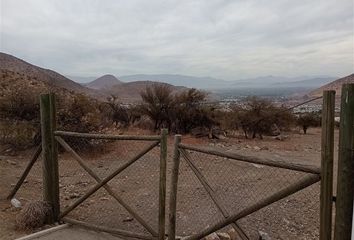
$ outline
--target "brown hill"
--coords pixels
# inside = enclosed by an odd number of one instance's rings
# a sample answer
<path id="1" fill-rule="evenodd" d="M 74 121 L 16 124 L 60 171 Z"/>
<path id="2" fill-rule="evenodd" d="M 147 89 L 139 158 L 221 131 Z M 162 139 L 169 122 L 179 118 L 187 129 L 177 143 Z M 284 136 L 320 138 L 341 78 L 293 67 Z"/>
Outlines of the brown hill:
<path id="1" fill-rule="evenodd" d="M 54 90 L 58 89 L 66 89 L 70 91 L 87 95 L 97 98 L 102 98 L 106 96 L 99 92 L 92 89 L 87 88 L 75 82 L 52 70 L 46 69 L 33 65 L 11 55 L 4 53 L 0 53 L 0 59 L 1 83 L 4 83 L 12 79 L 13 86 L 18 85 L 23 88 L 27 87 L 31 88 L 29 90 L 34 87 L 38 87 L 37 90 L 42 89 L 50 89 Z"/>
<path id="2" fill-rule="evenodd" d="M 150 81 L 138 81 L 126 83 L 122 83 L 112 75 L 105 75 L 88 84 L 90 88 L 86 87 L 69 79 L 58 73 L 51 70 L 38 67 L 8 54 L 2 53 L 0 51 L 0 98 L 16 93 L 17 94 L 29 94 L 35 96 L 37 96 L 41 93 L 52 91 L 64 96 L 71 97 L 78 93 L 87 95 L 96 99 L 105 101 L 109 95 L 115 95 L 119 97 L 122 102 L 133 103 L 141 100 L 140 96 L 140 92 L 146 89 L 147 86 L 151 86 L 155 84 L 167 84 L 175 93 L 188 88 L 175 86 L 165 83 Z"/>
<path id="3" fill-rule="evenodd" d="M 108 89 L 115 85 L 121 84 L 122 82 L 114 76 L 109 74 L 106 74 L 87 84 L 85 86 L 92 89 L 96 89 L 99 90 L 104 89 Z"/>
<path id="4" fill-rule="evenodd" d="M 4 69 L 0 69 L 0 102 L 4 99 L 8 99 L 12 97 L 24 97 L 35 101 L 39 99 L 39 95 L 43 93 L 54 92 L 60 96 L 64 96 L 67 98 L 73 97 L 76 93 L 75 91 L 71 91 L 65 88 L 50 85 L 43 81 L 39 81 L 36 77 L 28 76 L 22 73 L 6 70 Z"/>
<path id="5" fill-rule="evenodd" d="M 347 76 L 336 80 L 317 89 L 311 92 L 310 91 L 310 96 L 316 97 L 321 96 L 322 96 L 324 90 L 334 90 L 336 91 L 336 95 L 339 96 L 341 95 L 341 88 L 343 84 L 350 83 L 354 83 L 354 74 L 352 74 Z"/>
<path id="6" fill-rule="evenodd" d="M 110 88 L 110 90 L 106 93 L 118 96 L 121 101 L 124 102 L 131 103 L 141 101 L 140 92 L 146 89 L 146 87 L 155 85 L 156 84 L 162 84 L 166 85 L 171 88 L 173 93 L 176 93 L 187 89 L 186 87 L 180 86 L 175 86 L 170 84 L 158 82 L 150 81 L 136 81 L 134 82 L 122 83 L 114 86 Z"/>

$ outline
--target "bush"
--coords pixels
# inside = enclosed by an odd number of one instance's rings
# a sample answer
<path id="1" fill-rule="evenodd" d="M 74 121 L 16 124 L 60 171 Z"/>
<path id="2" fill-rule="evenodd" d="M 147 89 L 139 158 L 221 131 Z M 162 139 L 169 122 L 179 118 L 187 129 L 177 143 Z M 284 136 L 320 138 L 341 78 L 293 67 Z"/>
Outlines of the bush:
<path id="1" fill-rule="evenodd" d="M 32 147 L 39 142 L 35 140 L 40 136 L 38 136 L 40 131 L 38 124 L 37 126 L 30 122 L 24 121 L 18 121 L 12 122 L 8 121 L 4 121 L 0 123 L 0 144 L 10 145 L 14 149 L 24 149 L 28 147 Z"/>
<path id="2" fill-rule="evenodd" d="M 171 123 L 172 110 L 174 107 L 174 103 L 171 89 L 168 85 L 162 84 L 154 84 L 156 85 L 146 87 L 146 89 L 140 93 L 143 102 L 140 107 L 142 113 L 146 115 L 153 121 L 154 125 L 154 131 L 162 127 L 166 127 L 170 129 L 172 122 Z"/>
<path id="3" fill-rule="evenodd" d="M 177 94 L 173 95 L 171 89 L 166 85 L 162 84 L 158 84 L 147 88 L 141 94 L 143 102 L 140 106 L 141 112 L 152 120 L 154 124 L 154 131 L 162 127 L 167 127 L 171 132 L 182 133 L 189 133 L 192 129 L 197 127 L 210 128 L 216 124 L 214 110 L 215 109 L 211 106 L 202 105 L 208 95 L 206 93 L 196 89 L 189 89 Z"/>
<path id="4" fill-rule="evenodd" d="M 48 216 L 50 216 L 51 212 L 51 207 L 49 203 L 41 201 L 35 201 L 29 203 L 22 209 L 20 213 L 17 217 L 16 220 L 16 224 L 19 229 L 26 230 L 33 230 L 38 228 L 44 226 Z"/>
<path id="5" fill-rule="evenodd" d="M 172 116 L 174 128 L 176 132 L 181 133 L 188 133 L 194 128 L 198 127 L 207 128 L 211 128 L 215 124 L 216 124 L 215 120 L 214 109 L 212 106 L 203 105 L 203 103 L 206 99 L 207 93 L 192 88 L 184 91 L 181 93 L 176 95 L 174 99 L 175 103 L 172 112 Z"/>
<path id="6" fill-rule="evenodd" d="M 39 98 L 31 93 L 29 92 L 23 92 L 15 91 L 17 92 L 12 92 L 8 95 L 0 99 L 0 115 L 3 119 L 7 119 L 33 121 L 39 121 L 39 108 L 40 110 L 39 102 Z"/>
<path id="7" fill-rule="evenodd" d="M 309 127 L 317 127 L 321 125 L 321 116 L 319 113 L 315 112 L 310 112 L 312 113 L 304 113 L 299 115 L 296 120 L 297 125 L 301 127 L 304 133 L 305 134 L 306 134 Z"/>
<path id="8" fill-rule="evenodd" d="M 98 106 L 96 102 L 84 95 L 75 95 L 72 100 L 67 101 L 63 100 L 58 102 L 60 103 L 57 116 L 58 120 L 58 129 L 67 131 L 80 132 L 95 132 L 100 129 L 102 120 Z M 65 104 L 63 107 L 63 103 Z"/>
<path id="9" fill-rule="evenodd" d="M 289 129 L 294 121 L 294 117 L 292 113 L 288 111 L 283 107 L 277 107 L 271 102 L 265 99 L 261 99 L 256 97 L 251 97 L 246 99 L 242 104 L 233 106 L 232 109 L 234 116 L 237 115 L 236 119 L 237 123 L 234 123 L 235 126 L 240 127 L 243 131 L 246 138 L 250 135 L 254 138 L 258 135 L 262 139 L 264 134 L 269 134 L 274 135 L 273 130 L 276 129 L 282 130 Z"/>
<path id="10" fill-rule="evenodd" d="M 106 102 L 99 104 L 100 114 L 101 112 L 102 117 L 108 119 L 109 124 L 113 124 L 117 127 L 127 127 L 131 124 L 133 124 L 141 119 L 142 115 L 142 113 L 141 115 L 142 109 L 140 105 L 126 105 L 120 102 L 118 97 L 114 95 L 111 95 L 111 97 L 107 98 L 107 102 Z"/>
<path id="11" fill-rule="evenodd" d="M 75 95 L 73 98 L 67 101 L 63 100 L 59 100 L 59 108 L 57 116 L 58 120 L 58 124 L 57 128 L 61 130 L 75 132 L 81 132 L 85 133 L 94 132 L 98 132 L 102 128 L 103 116 L 100 111 L 98 103 L 84 95 Z M 85 138 L 69 137 L 63 137 L 75 150 L 85 150 L 89 149 L 98 144 L 101 144 L 101 141 L 96 141 L 89 139 Z"/>

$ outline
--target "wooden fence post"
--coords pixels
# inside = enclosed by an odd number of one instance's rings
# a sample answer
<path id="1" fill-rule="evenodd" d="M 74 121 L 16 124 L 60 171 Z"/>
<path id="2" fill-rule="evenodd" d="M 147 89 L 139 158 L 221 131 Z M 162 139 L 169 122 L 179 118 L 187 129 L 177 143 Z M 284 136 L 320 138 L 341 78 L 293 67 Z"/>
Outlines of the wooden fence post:
<path id="1" fill-rule="evenodd" d="M 40 100 L 41 126 L 42 145 L 43 163 L 43 200 L 47 202 L 51 205 L 52 209 L 52 215 L 48 218 L 48 222 L 51 223 L 58 221 L 58 217 L 60 212 L 59 197 L 59 185 L 58 162 L 58 156 L 57 143 L 55 139 L 54 132 L 56 128 L 56 115 L 55 100 L 55 96 L 52 92 L 51 94 L 45 94 L 41 95 Z"/>
<path id="2" fill-rule="evenodd" d="M 169 202 L 169 226 L 168 239 L 171 240 L 175 240 L 176 234 L 176 214 L 177 198 L 178 182 L 178 178 L 180 161 L 180 157 L 179 144 L 181 141 L 181 135 L 175 135 L 174 151 L 173 160 L 173 165 L 171 175 L 170 197 Z"/>
<path id="3" fill-rule="evenodd" d="M 354 183 L 354 84 L 345 84 L 342 86 L 341 107 L 340 121 L 339 144 L 338 169 L 337 186 L 336 211 L 335 222 L 335 227 L 334 240 L 350 240 L 352 232 L 353 214 Z"/>
<path id="4" fill-rule="evenodd" d="M 160 181 L 159 188 L 159 240 L 164 240 L 165 238 L 165 224 L 166 202 L 166 175 L 167 153 L 167 142 L 168 130 L 166 129 L 162 129 L 161 131 L 160 152 Z"/>
<path id="5" fill-rule="evenodd" d="M 322 121 L 321 126 L 322 126 L 321 143 L 321 182 L 320 205 L 320 240 L 331 240 L 332 230 L 332 209 L 333 187 L 333 171 L 334 137 L 334 129 L 335 107 L 335 91 L 324 91 L 323 94 Z"/>

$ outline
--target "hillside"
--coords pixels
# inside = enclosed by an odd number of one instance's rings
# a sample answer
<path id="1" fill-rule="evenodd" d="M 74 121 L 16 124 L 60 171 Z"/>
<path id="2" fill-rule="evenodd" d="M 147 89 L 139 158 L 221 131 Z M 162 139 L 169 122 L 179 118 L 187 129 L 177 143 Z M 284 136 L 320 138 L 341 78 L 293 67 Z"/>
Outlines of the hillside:
<path id="1" fill-rule="evenodd" d="M 272 84 L 273 87 L 294 87 L 309 88 L 313 88 L 311 89 L 317 88 L 329 83 L 335 79 L 337 79 L 334 77 L 314 77 L 316 78 L 312 78 L 298 81 L 284 82 L 280 82 Z"/>
<path id="2" fill-rule="evenodd" d="M 97 98 L 103 98 L 104 94 L 101 93 L 92 89 L 87 88 L 73 81 L 54 71 L 36 66 L 22 60 L 11 55 L 0 52 L 0 71 L 3 73 L 1 79 L 1 83 L 5 82 L 10 79 L 15 79 L 13 81 L 24 87 L 26 86 L 30 88 L 26 90 L 30 90 L 35 86 L 40 86 L 47 89 L 66 89 L 70 91 L 87 95 Z"/>
<path id="3" fill-rule="evenodd" d="M 44 92 L 55 92 L 59 95 L 70 97 L 76 94 L 84 94 L 99 100 L 105 101 L 109 95 L 115 95 L 119 97 L 121 101 L 129 103 L 140 101 L 140 92 L 146 89 L 147 86 L 151 86 L 155 84 L 166 84 L 175 92 L 181 91 L 187 88 L 183 87 L 177 87 L 167 83 L 162 83 L 154 81 L 137 81 L 125 83 L 121 82 L 114 75 L 105 75 L 91 82 L 85 86 L 75 82 L 58 73 L 51 70 L 38 67 L 8 54 L 0 53 L 0 98 L 3 97 L 15 94 L 27 94 L 35 97 Z"/>
<path id="4" fill-rule="evenodd" d="M 91 89 L 101 90 L 102 89 L 108 89 L 115 85 L 118 85 L 123 83 L 114 76 L 109 74 L 107 74 L 98 78 L 93 81 L 86 84 L 85 86 Z"/>
<path id="5" fill-rule="evenodd" d="M 336 91 L 336 95 L 339 96 L 341 95 L 341 87 L 343 84 L 350 83 L 354 83 L 354 74 L 352 74 L 347 76 L 336 80 L 321 87 L 309 93 L 311 94 L 308 95 L 315 97 L 321 96 L 324 90 L 334 90 Z"/>
<path id="6" fill-rule="evenodd" d="M 67 99 L 72 97 L 77 94 L 75 91 L 71 91 L 65 88 L 59 87 L 52 85 L 50 85 L 43 81 L 39 81 L 37 77 L 29 76 L 22 73 L 7 70 L 3 69 L 0 69 L 0 102 L 2 99 L 17 98 L 22 97 L 31 99 L 36 102 L 39 98 L 39 95 L 43 93 L 54 92 L 59 96 L 65 96 Z"/>
<path id="7" fill-rule="evenodd" d="M 129 103 L 137 102 L 141 100 L 140 93 L 141 91 L 145 90 L 147 86 L 152 86 L 155 84 L 163 84 L 168 86 L 172 89 L 173 93 L 176 93 L 184 90 L 188 88 L 180 86 L 174 86 L 170 84 L 158 82 L 150 81 L 136 81 L 134 82 L 122 83 L 111 87 L 109 90 L 106 90 L 106 93 L 118 96 L 121 101 Z"/>

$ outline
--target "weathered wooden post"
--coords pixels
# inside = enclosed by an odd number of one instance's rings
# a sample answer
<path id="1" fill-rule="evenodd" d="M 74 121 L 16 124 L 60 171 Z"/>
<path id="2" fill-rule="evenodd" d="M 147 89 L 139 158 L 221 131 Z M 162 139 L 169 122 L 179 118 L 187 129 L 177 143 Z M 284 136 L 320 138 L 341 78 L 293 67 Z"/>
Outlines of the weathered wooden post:
<path id="1" fill-rule="evenodd" d="M 176 215 L 177 197 L 178 183 L 178 179 L 180 160 L 180 156 L 179 145 L 181 141 L 181 135 L 175 135 L 174 152 L 173 159 L 173 163 L 171 175 L 170 197 L 169 202 L 169 224 L 168 239 L 171 240 L 175 240 L 176 234 Z"/>
<path id="2" fill-rule="evenodd" d="M 322 121 L 321 126 L 322 126 L 321 151 L 321 182 L 320 205 L 320 240 L 331 240 L 332 228 L 332 209 L 333 187 L 333 168 L 334 146 L 334 129 L 335 107 L 335 91 L 324 91 L 323 94 Z"/>
<path id="3" fill-rule="evenodd" d="M 56 128 L 56 115 L 55 100 L 55 96 L 52 92 L 51 94 L 45 94 L 41 95 L 40 100 L 41 126 L 42 145 L 43 165 L 43 200 L 49 203 L 52 207 L 52 216 L 48 217 L 48 222 L 51 223 L 58 221 L 58 217 L 60 212 L 59 197 L 59 185 L 58 162 L 58 157 L 57 144 L 54 136 L 54 132 Z"/>
<path id="4" fill-rule="evenodd" d="M 159 240 L 164 240 L 165 238 L 165 224 L 166 202 L 166 175 L 167 153 L 167 141 L 168 131 L 167 129 L 163 129 L 161 130 L 160 151 L 160 173 L 159 200 Z"/>
<path id="5" fill-rule="evenodd" d="M 350 240 L 351 237 L 353 218 L 354 178 L 354 84 L 345 84 L 342 86 L 341 107 L 340 121 L 339 142 L 338 171 L 337 184 L 336 212 L 335 221 L 335 227 L 334 240 Z"/>

